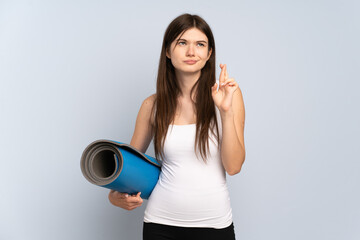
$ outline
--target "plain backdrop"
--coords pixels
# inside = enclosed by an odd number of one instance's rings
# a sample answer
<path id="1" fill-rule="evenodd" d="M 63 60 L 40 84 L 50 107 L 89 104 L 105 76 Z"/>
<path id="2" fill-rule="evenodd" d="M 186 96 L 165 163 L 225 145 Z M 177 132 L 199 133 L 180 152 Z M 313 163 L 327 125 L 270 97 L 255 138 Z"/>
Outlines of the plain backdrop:
<path id="1" fill-rule="evenodd" d="M 144 99 L 155 92 L 157 68 L 164 31 L 173 18 L 185 12 L 201 15 L 211 26 L 216 40 L 217 64 L 227 63 L 229 74 L 238 82 L 243 94 L 246 112 L 245 133 L 246 159 L 240 174 L 228 178 L 237 239 L 253 240 L 360 239 L 360 144 L 359 81 L 360 1 L 305 0 L 301 1 L 290 0 L 192 1 L 106 1 L 83 0 L 61 1 L 0 1 L 0 240 L 79 239 L 95 240 L 117 239 L 136 240 L 142 237 L 142 220 L 146 202 L 139 209 L 129 212 L 113 206 L 107 201 L 108 190 L 91 184 L 85 180 L 80 170 L 80 156 L 86 145 L 97 139 L 111 139 L 130 143 L 139 107 Z M 146 153 L 154 155 L 152 143 Z"/>

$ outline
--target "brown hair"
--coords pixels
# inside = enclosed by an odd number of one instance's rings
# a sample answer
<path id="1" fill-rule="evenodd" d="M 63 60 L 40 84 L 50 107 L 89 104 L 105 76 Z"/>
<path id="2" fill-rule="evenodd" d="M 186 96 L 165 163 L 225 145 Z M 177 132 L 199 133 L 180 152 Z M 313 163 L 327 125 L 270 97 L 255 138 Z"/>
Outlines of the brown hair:
<path id="1" fill-rule="evenodd" d="M 181 34 L 191 28 L 196 28 L 203 32 L 208 37 L 208 50 L 212 51 L 209 59 L 201 71 L 201 75 L 191 90 L 190 97 L 196 91 L 194 104 L 196 113 L 196 133 L 194 150 L 197 155 L 198 148 L 205 163 L 209 149 L 209 127 L 214 135 L 214 126 L 216 126 L 216 134 L 218 144 L 219 142 L 219 132 L 215 110 L 215 105 L 211 93 L 211 88 L 215 83 L 215 41 L 211 30 L 208 24 L 200 17 L 196 15 L 184 14 L 174 19 L 167 28 L 164 35 L 158 70 L 156 93 L 156 98 L 153 107 L 153 111 L 155 111 L 154 125 L 153 125 L 155 157 L 158 159 L 163 159 L 163 147 L 169 125 L 173 122 L 177 106 L 177 99 L 181 92 L 178 81 L 175 75 L 175 70 L 170 59 L 166 57 L 166 53 L 169 49 L 172 42 Z"/>

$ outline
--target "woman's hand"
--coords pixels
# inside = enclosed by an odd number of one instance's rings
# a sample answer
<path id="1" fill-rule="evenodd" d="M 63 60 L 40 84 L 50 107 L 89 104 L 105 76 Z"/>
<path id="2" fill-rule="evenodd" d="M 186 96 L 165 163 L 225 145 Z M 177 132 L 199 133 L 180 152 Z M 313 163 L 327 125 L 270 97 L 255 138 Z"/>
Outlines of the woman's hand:
<path id="1" fill-rule="evenodd" d="M 227 112 L 232 106 L 232 102 L 233 94 L 236 90 L 238 87 L 238 85 L 233 78 L 228 78 L 227 67 L 226 69 L 226 64 L 220 64 L 221 71 L 220 73 L 219 82 L 220 86 L 217 92 L 217 88 L 218 84 L 216 82 L 212 88 L 212 97 L 216 106 L 217 106 L 219 110 L 223 112 Z"/>
<path id="2" fill-rule="evenodd" d="M 130 195 L 126 193 L 121 193 L 117 191 L 112 190 L 111 189 L 108 197 L 110 202 L 114 205 L 118 207 L 122 208 L 126 210 L 132 210 L 142 205 L 143 201 L 143 200 L 140 196 L 141 192 L 140 192 L 136 195 Z"/>

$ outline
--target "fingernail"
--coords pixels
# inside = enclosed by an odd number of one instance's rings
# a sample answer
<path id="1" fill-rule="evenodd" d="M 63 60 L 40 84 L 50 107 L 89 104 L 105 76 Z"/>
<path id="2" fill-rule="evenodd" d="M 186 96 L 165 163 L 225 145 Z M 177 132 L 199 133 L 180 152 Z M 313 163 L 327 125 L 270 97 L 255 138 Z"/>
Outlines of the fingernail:
<path id="1" fill-rule="evenodd" d="M 128 194 L 125 194 L 125 197 L 128 197 Z"/>

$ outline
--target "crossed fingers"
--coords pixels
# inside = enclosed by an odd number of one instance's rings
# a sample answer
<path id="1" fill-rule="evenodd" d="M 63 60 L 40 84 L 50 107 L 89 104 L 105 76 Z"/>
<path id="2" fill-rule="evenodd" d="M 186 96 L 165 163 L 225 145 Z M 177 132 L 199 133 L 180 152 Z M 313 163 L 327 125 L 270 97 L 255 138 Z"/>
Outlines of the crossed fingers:
<path id="1" fill-rule="evenodd" d="M 221 71 L 220 74 L 219 83 L 220 87 L 227 86 L 225 85 L 234 86 L 235 84 L 235 80 L 232 78 L 228 78 L 228 75 L 227 68 L 226 64 L 220 64 Z"/>

